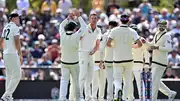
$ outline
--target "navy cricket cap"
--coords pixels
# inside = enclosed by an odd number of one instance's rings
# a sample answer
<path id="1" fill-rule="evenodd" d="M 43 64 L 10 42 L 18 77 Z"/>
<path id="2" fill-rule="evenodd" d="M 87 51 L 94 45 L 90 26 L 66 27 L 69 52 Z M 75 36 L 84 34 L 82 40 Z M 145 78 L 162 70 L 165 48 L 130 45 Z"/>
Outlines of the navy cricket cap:
<path id="1" fill-rule="evenodd" d="M 127 14 L 122 14 L 120 20 L 123 21 L 129 21 L 129 15 Z"/>

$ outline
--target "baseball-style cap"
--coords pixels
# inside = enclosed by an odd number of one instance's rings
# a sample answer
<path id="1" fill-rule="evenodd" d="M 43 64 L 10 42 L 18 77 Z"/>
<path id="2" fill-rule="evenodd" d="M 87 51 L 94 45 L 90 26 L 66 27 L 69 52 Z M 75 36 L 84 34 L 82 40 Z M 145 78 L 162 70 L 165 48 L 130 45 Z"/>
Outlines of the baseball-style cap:
<path id="1" fill-rule="evenodd" d="M 165 20 L 160 20 L 158 23 L 158 25 L 167 25 L 167 21 Z"/>

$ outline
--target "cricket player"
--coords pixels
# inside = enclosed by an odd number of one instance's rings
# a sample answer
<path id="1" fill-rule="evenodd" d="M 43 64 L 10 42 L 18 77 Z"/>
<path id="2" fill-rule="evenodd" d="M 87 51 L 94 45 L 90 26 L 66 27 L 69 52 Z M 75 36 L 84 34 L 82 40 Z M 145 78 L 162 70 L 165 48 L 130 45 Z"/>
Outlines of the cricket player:
<path id="1" fill-rule="evenodd" d="M 141 40 L 140 42 L 140 37 L 135 30 L 132 29 L 128 27 L 129 17 L 127 14 L 122 14 L 120 19 L 122 23 L 122 25 L 113 29 L 112 30 L 109 37 L 107 44 L 108 47 L 112 47 L 113 46 L 113 58 L 114 61 L 113 66 L 113 70 L 114 74 L 113 74 L 115 86 L 115 94 L 114 98 L 117 99 L 119 90 L 121 89 L 120 85 L 121 85 L 122 75 L 123 73 L 123 83 L 124 83 L 122 100 L 128 101 L 128 94 L 130 93 L 130 89 L 132 82 L 132 71 L 133 63 L 132 48 L 132 44 L 135 43 L 134 47 L 141 47 L 142 45 Z M 112 44 L 112 40 L 114 43 L 114 45 L 113 45 Z"/>
<path id="2" fill-rule="evenodd" d="M 110 21 L 109 24 L 109 30 L 105 33 L 103 34 L 101 43 L 100 44 L 100 55 L 101 55 L 100 57 L 101 61 L 100 65 L 102 65 L 104 62 L 106 72 L 105 75 L 106 73 L 107 83 L 107 99 L 108 101 L 112 101 L 113 99 L 113 80 L 114 82 L 113 75 L 113 48 L 111 47 L 106 47 L 107 41 L 109 36 L 112 29 L 118 26 L 118 23 L 115 21 Z"/>
<path id="3" fill-rule="evenodd" d="M 153 49 L 152 60 L 152 71 L 151 69 L 152 75 L 152 101 L 156 101 L 158 96 L 158 90 L 159 90 L 167 96 L 168 96 L 169 100 L 170 101 L 172 101 L 175 97 L 177 93 L 178 92 L 172 91 L 161 81 L 161 78 L 163 74 L 167 67 L 167 62 L 168 51 L 169 53 L 172 49 L 171 40 L 171 36 L 169 34 L 165 34 L 167 33 L 166 27 L 167 29 L 167 22 L 164 20 L 160 20 L 162 21 L 158 22 L 158 31 L 155 35 L 154 39 L 153 39 L 152 43 L 144 42 L 152 51 Z M 143 41 L 145 41 L 144 39 Z"/>
<path id="4" fill-rule="evenodd" d="M 98 20 L 97 14 L 95 13 L 91 13 L 89 17 L 89 22 L 90 22 L 86 27 L 83 33 L 85 33 L 83 37 L 80 42 L 80 52 L 79 56 L 80 64 L 80 71 L 79 80 L 81 99 L 84 100 L 83 97 L 83 89 L 85 86 L 85 100 L 87 101 L 91 100 L 91 91 L 90 84 L 92 83 L 92 79 L 94 67 L 94 60 L 93 55 L 99 48 L 101 36 L 101 32 L 100 28 L 98 28 L 96 24 Z"/>
<path id="5" fill-rule="evenodd" d="M 59 31 L 61 35 L 61 49 L 62 55 L 61 60 L 62 66 L 61 68 L 62 74 L 60 86 L 60 101 L 64 101 L 68 100 L 66 98 L 68 86 L 70 78 L 70 73 L 72 78 L 72 82 L 73 88 L 72 86 L 73 91 L 74 91 L 72 95 L 76 98 L 74 98 L 75 101 L 79 101 L 80 99 L 80 95 L 79 84 L 78 79 L 79 81 L 79 53 L 78 51 L 79 47 L 79 43 L 80 39 L 83 35 L 83 32 L 82 34 L 85 24 L 85 23 L 81 17 L 79 12 L 76 10 L 74 10 L 72 14 L 71 12 L 68 17 L 60 24 L 60 28 Z M 77 26 L 76 22 L 72 21 L 75 17 L 76 16 L 77 16 L 81 26 L 81 27 L 76 33 Z"/>
<path id="6" fill-rule="evenodd" d="M 141 45 L 143 46 L 139 48 L 134 48 L 132 49 L 134 62 L 133 65 L 133 81 L 135 77 L 137 87 L 138 89 L 138 94 L 140 99 L 141 97 L 141 85 L 142 87 L 143 86 L 143 90 L 145 88 L 144 84 L 142 85 L 141 84 L 141 74 L 143 70 L 143 68 L 149 69 L 149 61 L 150 55 L 148 51 L 148 49 L 145 45 Z M 130 100 L 134 100 L 134 94 L 133 96 L 134 92 L 134 86 L 132 85 L 131 89 L 131 93 L 129 93 L 133 95 L 130 95 Z M 130 27 L 136 31 L 137 31 L 137 26 L 135 24 L 131 24 Z M 145 59 L 145 62 L 142 60 Z M 142 36 L 141 39 L 143 39 Z"/>
<path id="7" fill-rule="evenodd" d="M 104 101 L 105 88 L 106 78 L 105 73 L 105 69 L 104 67 L 99 65 L 100 63 L 100 52 L 99 50 L 94 54 L 95 62 L 94 70 L 93 74 L 92 87 L 92 97 L 93 101 Z M 98 93 L 98 100 L 97 97 L 97 91 Z M 101 47 L 101 43 L 100 41 L 100 45 Z M 99 88 L 99 92 L 98 90 Z"/>
<path id="8" fill-rule="evenodd" d="M 5 63 L 6 73 L 6 74 L 5 92 L 1 98 L 2 101 L 12 101 L 13 99 L 12 95 L 19 83 L 21 78 L 21 70 L 20 66 L 22 62 L 22 57 L 21 46 L 19 38 L 20 33 L 19 32 L 19 27 L 18 27 L 20 24 L 19 19 L 19 15 L 16 13 L 12 13 L 9 18 L 10 22 L 4 27 L 3 32 L 0 39 L 0 44 L 1 51 L 3 48 L 3 55 Z M 3 41 L 4 43 L 4 48 L 3 45 Z"/>

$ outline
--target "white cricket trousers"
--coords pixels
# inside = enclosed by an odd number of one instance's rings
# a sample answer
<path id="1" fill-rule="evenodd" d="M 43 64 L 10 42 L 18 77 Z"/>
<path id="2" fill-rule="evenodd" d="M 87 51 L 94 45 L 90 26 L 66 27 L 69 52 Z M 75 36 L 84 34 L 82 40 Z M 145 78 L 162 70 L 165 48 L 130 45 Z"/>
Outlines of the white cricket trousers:
<path id="1" fill-rule="evenodd" d="M 130 91 L 130 90 L 132 83 L 132 72 L 133 62 L 125 62 L 123 63 L 114 63 L 113 69 L 114 75 L 113 73 L 114 77 L 115 91 L 114 99 L 115 98 L 117 98 L 118 92 L 121 88 L 122 86 L 122 77 L 123 79 L 123 94 L 122 99 L 126 101 L 127 101 L 129 93 L 131 96 Z"/>
<path id="2" fill-rule="evenodd" d="M 161 77 L 162 77 L 164 72 L 166 69 L 166 67 L 152 63 L 152 101 L 157 101 L 158 94 L 158 90 L 159 90 L 164 94 L 167 96 L 171 93 L 171 90 L 161 81 Z"/>
<path id="3" fill-rule="evenodd" d="M 90 100 L 92 96 L 91 95 L 91 88 L 90 86 L 92 82 L 92 79 L 94 67 L 94 60 L 92 55 L 89 55 L 89 52 L 85 52 L 81 51 L 79 55 L 81 56 L 79 56 L 80 64 L 79 62 L 80 66 L 80 71 L 79 78 L 80 94 L 81 98 L 83 98 L 83 92 L 85 86 L 85 100 Z"/>
<path id="4" fill-rule="evenodd" d="M 144 93 L 145 87 L 143 82 L 143 86 L 142 84 L 141 86 L 141 74 L 143 69 L 143 64 L 139 63 L 133 63 L 133 70 L 132 68 L 133 72 L 133 79 L 132 80 L 134 80 L 134 78 L 135 78 L 138 91 L 139 100 L 141 97 L 141 87 L 142 85 L 143 89 L 143 93 L 142 91 L 143 95 L 143 99 L 144 97 Z M 134 99 L 134 87 L 132 83 L 130 93 L 131 94 L 133 95 L 130 95 L 129 99 L 132 100 Z"/>
<path id="5" fill-rule="evenodd" d="M 92 88 L 92 98 L 95 100 L 97 100 L 97 94 L 99 88 L 98 101 L 103 101 L 104 99 L 105 84 L 106 82 L 105 69 L 100 69 L 95 71 L 94 71 L 93 75 Z"/>
<path id="6" fill-rule="evenodd" d="M 76 101 L 80 98 L 79 81 L 78 83 L 79 73 L 79 64 L 69 65 L 62 64 L 61 70 L 62 76 L 61 75 L 60 90 L 60 101 L 66 101 L 67 98 L 66 98 L 68 87 L 69 82 L 70 78 L 70 74 L 72 78 L 71 82 L 72 80 L 71 86 L 73 86 L 72 88 L 74 92 L 73 93 L 71 92 L 74 98 L 72 98 Z"/>
<path id="7" fill-rule="evenodd" d="M 107 82 L 107 99 L 108 101 L 112 101 L 113 99 L 113 80 L 114 82 L 113 73 L 113 66 L 111 65 L 112 66 L 105 65 L 106 74 Z"/>
<path id="8" fill-rule="evenodd" d="M 5 90 L 5 94 L 4 92 L 3 97 L 8 96 L 12 97 L 12 95 L 17 87 L 20 81 L 21 77 L 21 72 L 20 63 L 20 59 L 18 55 L 19 54 L 4 54 L 4 59 L 6 71 L 6 79 L 5 88 L 6 86 Z"/>

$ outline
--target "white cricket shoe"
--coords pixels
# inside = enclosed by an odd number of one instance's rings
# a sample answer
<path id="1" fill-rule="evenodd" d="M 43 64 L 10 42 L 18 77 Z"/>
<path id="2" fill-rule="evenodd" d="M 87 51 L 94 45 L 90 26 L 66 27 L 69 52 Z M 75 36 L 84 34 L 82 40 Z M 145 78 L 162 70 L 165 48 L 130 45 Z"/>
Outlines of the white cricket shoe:
<path id="1" fill-rule="evenodd" d="M 3 96 L 3 98 L 2 96 L 0 100 L 3 101 L 13 101 L 13 98 L 9 96 Z"/>
<path id="2" fill-rule="evenodd" d="M 172 91 L 171 91 L 170 95 L 168 97 L 169 101 L 173 101 L 174 100 L 177 93 L 178 92 Z"/>

